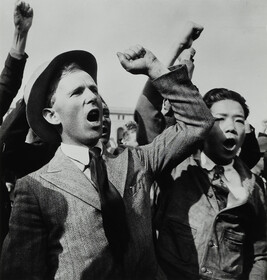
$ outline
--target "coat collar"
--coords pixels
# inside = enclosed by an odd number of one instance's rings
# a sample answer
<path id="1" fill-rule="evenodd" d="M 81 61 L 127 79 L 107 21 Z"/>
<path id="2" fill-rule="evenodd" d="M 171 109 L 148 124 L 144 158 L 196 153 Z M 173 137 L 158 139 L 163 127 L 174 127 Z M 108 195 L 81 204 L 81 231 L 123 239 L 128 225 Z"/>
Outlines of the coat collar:
<path id="1" fill-rule="evenodd" d="M 129 153 L 129 149 L 127 148 L 121 153 L 117 156 L 115 156 L 111 154 L 106 150 L 105 146 L 103 146 L 103 159 L 105 160 L 107 169 L 108 177 L 109 180 L 116 188 L 118 190 L 122 197 L 124 196 L 125 189 L 127 182 L 129 164 L 128 163 Z"/>
<path id="2" fill-rule="evenodd" d="M 97 191 L 94 187 L 92 183 L 66 155 L 65 156 L 59 147 L 54 157 L 48 164 L 47 172 L 41 175 L 42 178 L 51 183 L 56 187 L 72 195 L 89 204 L 95 208 L 101 210 L 100 201 L 99 195 Z"/>
<path id="3" fill-rule="evenodd" d="M 253 190 L 255 182 L 255 176 L 250 170 L 242 161 L 238 156 L 236 156 L 233 161 L 233 166 L 236 170 L 240 176 L 242 185 L 248 192 L 248 194 L 251 194 Z M 195 161 L 195 164 L 200 165 L 200 159 L 201 151 L 199 151 L 190 158 L 193 158 L 195 160 L 191 160 L 191 162 Z"/>
<path id="4" fill-rule="evenodd" d="M 95 208 L 101 210 L 100 200 L 99 195 L 93 184 L 66 155 L 62 152 L 60 146 L 52 160 L 48 163 L 48 167 L 46 173 L 42 174 L 41 173 L 41 177 L 55 186 L 68 193 L 76 197 L 89 204 Z M 105 160 L 107 169 L 108 177 L 109 181 L 113 184 L 123 197 L 124 193 L 126 183 L 128 167 L 128 148 L 123 153 L 116 157 L 108 153 L 104 147 L 103 149 L 103 159 Z"/>
<path id="5" fill-rule="evenodd" d="M 252 193 L 254 189 L 256 178 L 255 180 L 255 176 L 250 170 L 242 161 L 239 157 L 236 157 L 233 165 L 235 169 L 236 169 L 240 176 L 243 187 L 247 190 L 249 196 L 251 196 Z"/>
<path id="6" fill-rule="evenodd" d="M 206 195 L 209 202 L 217 213 L 218 209 L 218 206 L 214 198 L 214 194 L 209 181 L 207 173 L 201 168 L 196 168 L 196 166 L 200 166 L 200 150 L 197 153 L 188 158 L 187 163 L 190 167 L 187 166 L 188 171 L 192 172 L 192 179 L 197 178 L 201 181 L 196 180 L 196 184 L 202 191 Z M 249 169 L 242 161 L 239 157 L 235 157 L 233 164 L 233 166 L 238 173 L 241 179 L 241 183 L 247 194 L 241 201 L 237 201 L 235 205 L 232 205 L 231 209 L 236 206 L 241 205 L 245 203 L 250 199 L 251 199 L 252 193 L 254 189 L 255 183 L 255 176 Z M 196 177 L 196 171 L 199 174 Z M 191 171 L 191 169 L 194 170 L 195 171 Z"/>

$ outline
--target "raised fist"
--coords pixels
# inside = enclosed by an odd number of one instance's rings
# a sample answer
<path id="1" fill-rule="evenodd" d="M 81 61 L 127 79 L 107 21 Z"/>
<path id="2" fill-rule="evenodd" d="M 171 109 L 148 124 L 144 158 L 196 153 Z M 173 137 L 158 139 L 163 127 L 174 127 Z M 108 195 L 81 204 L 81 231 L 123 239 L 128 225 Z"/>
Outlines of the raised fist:
<path id="1" fill-rule="evenodd" d="M 17 1 L 15 5 L 14 14 L 14 21 L 15 27 L 18 33 L 23 34 L 27 33 L 29 30 L 32 24 L 33 16 L 33 10 L 28 3 L 26 3 L 23 1 Z"/>

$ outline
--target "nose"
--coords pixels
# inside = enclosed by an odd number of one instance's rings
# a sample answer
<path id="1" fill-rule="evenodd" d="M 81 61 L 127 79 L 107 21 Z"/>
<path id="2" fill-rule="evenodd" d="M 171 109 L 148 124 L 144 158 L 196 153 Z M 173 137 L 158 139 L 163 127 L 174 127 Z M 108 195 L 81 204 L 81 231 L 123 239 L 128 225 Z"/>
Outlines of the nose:
<path id="1" fill-rule="evenodd" d="M 237 132 L 234 120 L 233 120 L 229 118 L 225 121 L 224 128 L 225 128 L 224 131 L 226 132 L 230 132 L 234 134 L 237 134 Z"/>
<path id="2" fill-rule="evenodd" d="M 87 88 L 86 88 L 83 93 L 84 99 L 84 104 L 96 104 L 97 102 L 97 95 L 89 89 Z"/>

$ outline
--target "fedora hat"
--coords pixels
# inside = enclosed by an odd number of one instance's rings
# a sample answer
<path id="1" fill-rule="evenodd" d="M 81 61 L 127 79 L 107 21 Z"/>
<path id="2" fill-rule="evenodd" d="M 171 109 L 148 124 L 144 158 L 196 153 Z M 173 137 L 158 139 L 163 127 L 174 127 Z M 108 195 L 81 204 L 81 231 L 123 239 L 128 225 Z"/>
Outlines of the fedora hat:
<path id="1" fill-rule="evenodd" d="M 43 117 L 42 112 L 46 105 L 46 100 L 49 93 L 49 89 L 52 81 L 56 77 L 63 66 L 68 64 L 73 63 L 77 64 L 81 69 L 89 74 L 97 84 L 97 63 L 95 57 L 90 53 L 86 51 L 78 50 L 74 50 L 68 52 L 62 53 L 54 58 L 51 62 L 42 64 L 33 74 L 29 81 L 25 87 L 24 94 L 24 99 L 26 103 L 26 113 L 28 122 L 33 131 L 45 142 L 61 142 L 60 136 L 54 126 L 48 123 Z"/>

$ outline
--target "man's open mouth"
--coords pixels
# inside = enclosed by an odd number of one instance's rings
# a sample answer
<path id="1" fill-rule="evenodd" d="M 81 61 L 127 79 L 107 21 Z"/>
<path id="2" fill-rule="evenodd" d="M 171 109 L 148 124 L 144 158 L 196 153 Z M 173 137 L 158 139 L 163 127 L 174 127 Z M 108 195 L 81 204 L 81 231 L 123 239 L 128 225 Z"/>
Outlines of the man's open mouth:
<path id="1" fill-rule="evenodd" d="M 223 143 L 224 148 L 230 151 L 233 151 L 234 150 L 236 146 L 236 142 L 235 139 L 229 138 L 230 139 L 226 139 Z"/>
<path id="2" fill-rule="evenodd" d="M 90 122 L 94 122 L 99 121 L 100 113 L 98 108 L 94 109 L 93 109 L 88 113 L 87 118 L 87 120 Z"/>

